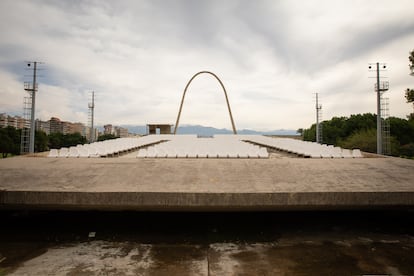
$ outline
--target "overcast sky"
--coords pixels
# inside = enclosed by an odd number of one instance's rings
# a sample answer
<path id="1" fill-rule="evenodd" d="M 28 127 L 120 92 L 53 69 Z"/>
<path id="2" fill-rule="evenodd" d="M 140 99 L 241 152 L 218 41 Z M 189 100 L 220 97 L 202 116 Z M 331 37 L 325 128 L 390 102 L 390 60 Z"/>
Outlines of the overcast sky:
<path id="1" fill-rule="evenodd" d="M 336 1 L 156 1 L 30 1 L 0 0 L 0 111 L 21 116 L 24 96 L 23 82 L 30 80 L 25 61 L 43 61 L 37 100 L 36 117 L 47 121 L 52 115 L 65 120 L 87 123 L 89 92 L 96 91 L 95 121 L 99 124 L 120 124 L 175 123 L 184 87 L 189 79 L 199 71 L 207 70 L 218 74 L 227 90 L 236 127 L 263 130 L 308 128 L 315 120 L 315 92 L 319 93 L 324 119 L 366 112 L 376 113 L 376 97 L 374 90 L 375 73 L 368 71 L 368 62 L 387 62 L 387 71 L 381 72 L 390 83 L 390 90 L 386 94 L 390 102 L 390 115 L 403 118 L 412 111 L 412 106 L 405 102 L 404 91 L 407 87 L 414 88 L 414 77 L 409 76 L 408 54 L 414 47 L 414 6 L 412 0 Z M 218 82 L 210 75 L 200 75 L 189 87 L 180 122 L 184 124 L 195 124 L 232 129 L 223 92 Z"/>

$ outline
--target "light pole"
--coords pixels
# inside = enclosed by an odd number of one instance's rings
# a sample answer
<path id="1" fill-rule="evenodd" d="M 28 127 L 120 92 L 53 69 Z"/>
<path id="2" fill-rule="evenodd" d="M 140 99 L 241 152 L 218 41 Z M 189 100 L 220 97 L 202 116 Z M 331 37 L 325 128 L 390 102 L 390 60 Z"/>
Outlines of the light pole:
<path id="1" fill-rule="evenodd" d="M 383 150 L 382 143 L 383 145 L 382 128 L 381 107 L 381 94 L 389 89 L 389 83 L 387 82 L 381 82 L 380 79 L 380 72 L 381 70 L 385 70 L 387 67 L 385 63 L 378 63 L 378 62 L 374 64 L 369 64 L 369 67 L 368 67 L 370 71 L 376 71 L 376 79 L 375 90 L 377 93 L 377 147 L 377 154 L 383 154 Z M 375 64 L 376 69 L 373 69 L 373 68 Z M 381 66 L 382 68 L 379 67 Z"/>

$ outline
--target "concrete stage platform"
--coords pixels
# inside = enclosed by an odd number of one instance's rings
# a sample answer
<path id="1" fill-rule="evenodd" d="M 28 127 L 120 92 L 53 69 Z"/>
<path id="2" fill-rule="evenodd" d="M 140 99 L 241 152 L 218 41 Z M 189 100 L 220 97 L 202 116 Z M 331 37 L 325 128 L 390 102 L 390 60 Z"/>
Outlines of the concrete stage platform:
<path id="1" fill-rule="evenodd" d="M 312 210 L 366 208 L 414 207 L 414 161 L 396 158 L 322 159 L 287 158 L 263 159 L 143 159 L 121 158 L 92 158 L 86 159 L 72 158 L 16 157 L 14 158 L 0 159 L 0 209 L 60 209 L 170 211 L 298 210 Z"/>

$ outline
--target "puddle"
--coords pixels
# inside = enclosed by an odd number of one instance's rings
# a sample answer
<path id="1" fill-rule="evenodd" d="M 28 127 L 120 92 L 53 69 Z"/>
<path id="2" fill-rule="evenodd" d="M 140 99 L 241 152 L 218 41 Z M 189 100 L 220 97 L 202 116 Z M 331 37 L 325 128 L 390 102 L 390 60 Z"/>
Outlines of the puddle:
<path id="1" fill-rule="evenodd" d="M 388 216 L 381 213 L 360 213 L 358 217 L 353 213 L 294 213 L 280 214 L 266 213 L 204 214 L 197 213 L 185 214 L 96 213 L 55 213 L 15 214 L 0 212 L 4 226 L 0 229 L 0 275 L 310 275 L 414 275 L 414 242 L 413 227 L 409 222 L 411 212 Z M 93 238 L 88 237 L 93 230 L 97 235 Z M 386 221 L 393 221 L 392 228 Z"/>

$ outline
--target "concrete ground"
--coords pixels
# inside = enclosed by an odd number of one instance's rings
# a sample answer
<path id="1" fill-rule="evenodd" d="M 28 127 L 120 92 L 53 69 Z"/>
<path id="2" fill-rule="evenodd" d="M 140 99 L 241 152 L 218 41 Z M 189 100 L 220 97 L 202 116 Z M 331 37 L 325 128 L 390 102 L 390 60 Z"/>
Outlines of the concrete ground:
<path id="1" fill-rule="evenodd" d="M 68 158 L 14 157 L 0 160 L 0 208 L 42 208 L 65 209 L 77 208 L 83 209 L 184 210 L 256 210 L 362 208 L 404 206 L 414 206 L 414 161 L 396 158 L 322 159 L 287 158 L 253 159 L 144 159 L 122 158 Z"/>
<path id="2" fill-rule="evenodd" d="M 389 243 L 404 243 L 405 253 L 412 256 L 414 252 L 414 242 L 402 239 L 384 240 L 378 241 L 360 237 L 362 239 L 340 240 L 321 240 L 281 241 L 281 243 L 255 243 L 251 244 L 223 243 L 216 243 L 208 246 L 194 245 L 159 245 L 143 244 L 132 242 L 118 242 L 96 241 L 81 243 L 61 245 L 47 249 L 45 253 L 24 263 L 9 275 L 311 275 L 315 273 L 321 275 L 358 275 L 352 273 L 370 271 L 379 272 L 383 275 L 404 275 L 400 269 L 390 259 L 382 259 L 390 248 Z M 370 260 L 360 256 L 368 254 L 380 256 L 377 260 Z M 353 262 L 361 262 L 354 266 L 349 264 Z M 307 254 L 315 254 L 314 258 Z M 376 252 L 372 253 L 374 247 Z"/>
<path id="3" fill-rule="evenodd" d="M 15 213 L 2 211 L 0 215 L 3 224 L 0 230 L 0 275 L 187 275 L 412 275 L 414 271 L 414 236 L 411 211 L 381 212 L 376 211 L 328 212 L 224 213 L 151 213 L 129 212 L 43 212 Z"/>

